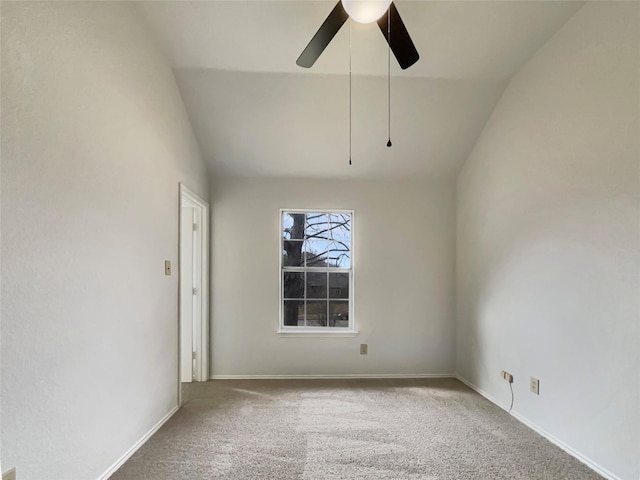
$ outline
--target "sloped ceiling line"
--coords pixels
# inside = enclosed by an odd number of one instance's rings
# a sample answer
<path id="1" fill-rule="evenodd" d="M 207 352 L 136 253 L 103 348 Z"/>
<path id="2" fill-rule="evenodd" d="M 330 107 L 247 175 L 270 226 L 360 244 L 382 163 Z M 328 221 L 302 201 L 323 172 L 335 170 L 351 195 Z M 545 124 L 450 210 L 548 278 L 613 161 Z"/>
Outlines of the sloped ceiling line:
<path id="1" fill-rule="evenodd" d="M 348 166 L 348 29 L 342 29 L 311 70 L 299 68 L 294 61 L 333 6 L 333 1 L 239 1 L 212 1 L 140 2 L 137 6 L 166 49 L 194 129 L 211 173 L 224 175 L 341 178 L 372 178 L 430 176 L 454 177 L 469 153 L 510 77 L 583 3 L 569 1 L 477 2 L 396 1 L 422 59 L 405 72 L 392 65 L 392 120 L 394 127 L 394 146 L 386 148 L 386 43 L 377 26 L 353 24 L 353 167 Z"/>

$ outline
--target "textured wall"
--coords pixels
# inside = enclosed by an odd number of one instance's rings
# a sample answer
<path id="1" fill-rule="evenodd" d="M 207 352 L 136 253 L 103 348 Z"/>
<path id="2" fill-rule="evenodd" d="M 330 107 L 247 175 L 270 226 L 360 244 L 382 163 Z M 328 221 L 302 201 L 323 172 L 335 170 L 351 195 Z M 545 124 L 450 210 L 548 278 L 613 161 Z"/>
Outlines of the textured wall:
<path id="1" fill-rule="evenodd" d="M 177 404 L 177 276 L 164 277 L 163 260 L 178 261 L 178 181 L 183 181 L 201 194 L 207 195 L 207 176 L 170 68 L 159 55 L 130 5 L 118 2 L 2 3 L 2 346 L 2 468 L 17 467 L 20 480 L 92 480 L 98 477 Z"/>
<path id="2" fill-rule="evenodd" d="M 532 59 L 511 81 L 457 181 L 457 368 L 459 373 L 502 404 L 510 404 L 509 386 L 498 375 L 503 368 L 515 375 L 515 412 L 622 480 L 637 480 L 640 474 L 640 389 L 637 377 L 640 364 L 640 282 L 639 138 L 640 4 L 633 2 L 592 2 L 583 7 Z M 540 378 L 540 397 L 529 392 L 529 376 Z"/>
<path id="3" fill-rule="evenodd" d="M 212 370 L 213 375 L 396 374 L 448 374 L 453 372 L 454 194 L 453 183 L 325 181 L 285 179 L 219 179 L 212 187 Z M 277 336 L 279 305 L 279 208 L 355 209 L 355 319 L 359 336 L 347 338 L 293 338 Z M 359 355 L 359 343 L 369 343 L 369 355 Z"/>

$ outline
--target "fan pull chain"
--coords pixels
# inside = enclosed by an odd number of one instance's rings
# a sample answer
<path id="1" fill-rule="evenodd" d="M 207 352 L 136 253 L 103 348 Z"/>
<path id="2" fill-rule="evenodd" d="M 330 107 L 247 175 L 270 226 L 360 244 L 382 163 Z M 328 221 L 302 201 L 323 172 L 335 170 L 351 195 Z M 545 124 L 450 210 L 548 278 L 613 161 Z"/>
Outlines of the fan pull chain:
<path id="1" fill-rule="evenodd" d="M 351 20 L 349 17 L 349 165 L 352 165 L 352 57 L 351 34 Z"/>
<path id="2" fill-rule="evenodd" d="M 389 7 L 388 12 L 388 29 L 387 33 L 388 47 L 388 133 L 389 137 L 388 138 L 387 147 L 391 147 L 392 143 L 390 138 L 391 128 L 391 101 L 390 78 L 390 65 L 391 45 L 390 47 L 391 39 L 391 24 L 390 13 L 391 7 Z"/>

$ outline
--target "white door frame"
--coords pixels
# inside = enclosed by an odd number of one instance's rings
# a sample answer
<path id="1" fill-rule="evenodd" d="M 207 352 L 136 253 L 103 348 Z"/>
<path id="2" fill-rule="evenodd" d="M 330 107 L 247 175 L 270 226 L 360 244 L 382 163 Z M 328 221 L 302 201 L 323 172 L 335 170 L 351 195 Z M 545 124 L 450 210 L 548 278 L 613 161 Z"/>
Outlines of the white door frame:
<path id="1" fill-rule="evenodd" d="M 179 310 L 178 341 L 178 379 L 179 399 L 181 404 L 182 330 L 183 321 L 194 321 L 194 346 L 195 357 L 194 381 L 207 381 L 209 376 L 209 285 L 209 203 L 185 185 L 180 182 L 179 223 L 179 241 L 181 246 L 183 241 L 182 222 L 183 206 L 190 206 L 199 210 L 200 225 L 196 225 L 195 230 L 199 247 L 198 254 L 200 266 L 196 281 L 199 286 L 199 305 L 200 315 L 192 319 L 184 319 L 181 308 Z M 184 259 L 179 258 L 179 271 L 180 283 L 182 280 L 182 263 Z M 192 242 L 192 237 L 187 240 Z M 185 301 L 180 297 L 180 302 Z"/>

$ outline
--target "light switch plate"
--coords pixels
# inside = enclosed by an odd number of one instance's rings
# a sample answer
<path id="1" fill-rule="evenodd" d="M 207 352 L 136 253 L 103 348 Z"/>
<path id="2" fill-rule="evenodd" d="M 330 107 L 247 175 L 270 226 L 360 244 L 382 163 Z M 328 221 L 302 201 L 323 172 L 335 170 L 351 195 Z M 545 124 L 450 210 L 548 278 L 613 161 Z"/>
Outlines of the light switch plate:
<path id="1" fill-rule="evenodd" d="M 2 475 L 2 480 L 16 480 L 16 470 L 17 469 L 13 468 L 3 474 Z"/>

